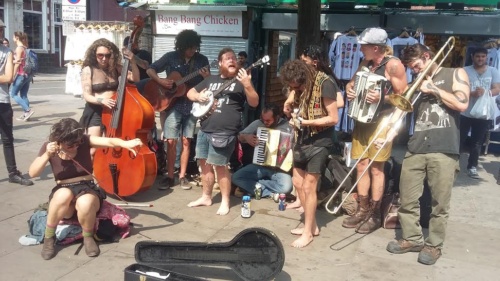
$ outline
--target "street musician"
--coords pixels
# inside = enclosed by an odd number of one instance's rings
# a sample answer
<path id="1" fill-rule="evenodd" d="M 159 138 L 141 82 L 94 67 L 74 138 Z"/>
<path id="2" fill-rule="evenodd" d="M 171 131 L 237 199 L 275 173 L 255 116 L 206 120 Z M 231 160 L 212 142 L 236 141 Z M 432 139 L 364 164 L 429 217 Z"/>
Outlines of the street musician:
<path id="1" fill-rule="evenodd" d="M 355 122 L 352 138 L 351 159 L 359 159 L 356 166 L 357 176 L 362 175 L 365 170 L 370 169 L 361 178 L 357 187 L 359 204 L 356 213 L 343 221 L 342 226 L 348 228 L 356 228 L 356 232 L 365 234 L 373 232 L 381 226 L 381 220 L 380 205 L 384 190 L 385 177 L 384 172 L 384 165 L 391 155 L 392 145 L 388 142 L 379 153 L 375 146 L 371 146 L 366 153 L 364 153 L 378 131 L 383 129 L 383 118 L 388 114 L 389 110 L 382 110 L 377 119 L 370 123 Z M 402 94 L 407 87 L 407 80 L 404 66 L 398 58 L 387 55 L 389 48 L 386 44 L 387 36 L 386 31 L 380 28 L 366 28 L 358 38 L 364 58 L 359 67 L 358 72 L 363 68 L 367 68 L 371 72 L 385 77 L 389 83 L 393 94 Z M 380 103 L 383 107 L 387 106 L 381 98 L 381 89 L 369 89 L 366 95 L 366 106 L 375 103 Z M 346 86 L 347 97 L 351 104 L 356 97 L 354 89 L 355 75 Z M 385 138 L 385 134 L 383 130 L 378 137 Z M 370 199 L 370 189 L 371 191 L 371 202 Z"/>

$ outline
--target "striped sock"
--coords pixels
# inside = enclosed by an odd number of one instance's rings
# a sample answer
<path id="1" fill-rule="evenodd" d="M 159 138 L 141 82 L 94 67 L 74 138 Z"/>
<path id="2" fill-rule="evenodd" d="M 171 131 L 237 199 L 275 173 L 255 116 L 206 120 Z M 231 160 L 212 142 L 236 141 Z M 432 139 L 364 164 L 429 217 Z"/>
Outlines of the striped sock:
<path id="1" fill-rule="evenodd" d="M 94 231 L 92 230 L 90 231 L 83 229 L 82 233 L 83 237 L 93 237 L 94 235 Z"/>
<path id="2" fill-rule="evenodd" d="M 51 225 L 47 224 L 46 226 L 45 233 L 45 238 L 51 238 L 55 236 L 56 225 Z"/>

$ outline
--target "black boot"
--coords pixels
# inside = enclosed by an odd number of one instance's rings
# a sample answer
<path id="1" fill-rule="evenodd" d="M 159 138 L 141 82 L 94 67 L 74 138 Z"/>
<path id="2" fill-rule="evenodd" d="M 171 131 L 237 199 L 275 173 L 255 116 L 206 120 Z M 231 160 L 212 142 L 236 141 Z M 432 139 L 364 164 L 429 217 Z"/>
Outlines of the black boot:
<path id="1" fill-rule="evenodd" d="M 16 171 L 9 174 L 9 182 L 11 183 L 15 183 L 20 184 L 25 186 L 29 186 L 33 185 L 33 182 L 30 180 L 23 177 L 20 171 Z"/>
<path id="2" fill-rule="evenodd" d="M 354 215 L 347 218 L 343 220 L 342 226 L 346 228 L 354 228 L 361 222 L 365 220 L 369 212 L 369 197 L 367 196 L 358 196 L 358 207 L 356 212 Z"/>
<path id="3" fill-rule="evenodd" d="M 381 227 L 381 202 L 380 200 L 378 201 L 372 201 L 369 214 L 366 220 L 362 222 L 360 222 L 355 231 L 361 234 L 368 234 L 372 232 Z"/>

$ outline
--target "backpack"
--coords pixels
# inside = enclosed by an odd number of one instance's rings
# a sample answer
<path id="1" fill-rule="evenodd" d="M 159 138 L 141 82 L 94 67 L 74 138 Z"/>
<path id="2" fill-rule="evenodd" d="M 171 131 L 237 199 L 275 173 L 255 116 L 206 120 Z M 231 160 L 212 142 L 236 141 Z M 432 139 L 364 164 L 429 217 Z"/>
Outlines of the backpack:
<path id="1" fill-rule="evenodd" d="M 37 55 L 34 51 L 30 49 L 26 49 L 26 56 L 24 68 L 24 72 L 28 74 L 29 75 L 33 75 L 37 73 L 38 71 L 38 59 Z"/>

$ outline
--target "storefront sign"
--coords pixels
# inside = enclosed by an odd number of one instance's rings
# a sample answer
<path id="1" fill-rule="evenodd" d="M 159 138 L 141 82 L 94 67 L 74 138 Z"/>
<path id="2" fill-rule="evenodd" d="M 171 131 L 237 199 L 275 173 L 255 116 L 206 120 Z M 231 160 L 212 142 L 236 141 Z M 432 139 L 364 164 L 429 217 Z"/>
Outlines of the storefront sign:
<path id="1" fill-rule="evenodd" d="M 156 33 L 158 34 L 175 35 L 185 29 L 190 29 L 194 30 L 199 34 L 203 36 L 242 37 L 242 12 L 192 11 L 156 11 Z"/>
<path id="2" fill-rule="evenodd" d="M 62 19 L 65 21 L 86 21 L 86 13 L 87 15 L 86 6 L 86 0 L 63 0 L 62 5 Z"/>

